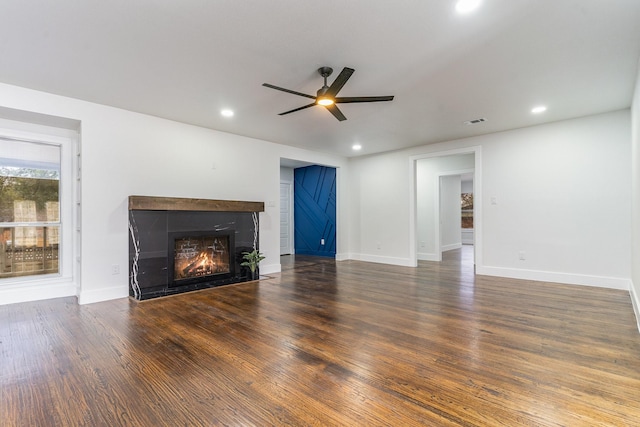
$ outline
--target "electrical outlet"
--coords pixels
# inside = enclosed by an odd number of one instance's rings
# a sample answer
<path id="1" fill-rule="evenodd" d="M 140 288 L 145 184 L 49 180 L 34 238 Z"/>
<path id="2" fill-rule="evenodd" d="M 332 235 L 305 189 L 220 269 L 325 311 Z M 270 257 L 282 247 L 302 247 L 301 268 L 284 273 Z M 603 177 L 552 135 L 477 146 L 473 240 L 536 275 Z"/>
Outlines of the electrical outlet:
<path id="1" fill-rule="evenodd" d="M 113 264 L 111 267 L 111 273 L 112 275 L 116 275 L 120 274 L 120 266 L 117 264 Z"/>
<path id="2" fill-rule="evenodd" d="M 376 245 L 377 249 L 381 249 L 381 242 L 377 241 L 379 242 L 376 242 Z"/>
<path id="3" fill-rule="evenodd" d="M 518 254 L 519 260 L 525 261 L 524 260 L 527 258 L 525 256 L 525 252 L 523 251 L 519 251 Z"/>
<path id="4" fill-rule="evenodd" d="M 326 239 L 322 238 L 320 243 L 321 245 L 325 245 L 325 240 Z"/>

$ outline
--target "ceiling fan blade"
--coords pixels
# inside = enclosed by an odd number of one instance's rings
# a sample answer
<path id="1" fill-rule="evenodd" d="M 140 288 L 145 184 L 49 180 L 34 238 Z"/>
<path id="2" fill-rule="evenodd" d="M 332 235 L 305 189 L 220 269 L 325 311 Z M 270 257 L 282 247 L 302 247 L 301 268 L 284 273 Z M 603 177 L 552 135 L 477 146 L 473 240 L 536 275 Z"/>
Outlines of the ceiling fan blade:
<path id="1" fill-rule="evenodd" d="M 324 95 L 330 97 L 335 97 L 349 79 L 355 70 L 350 68 L 345 67 L 334 81 Z"/>
<path id="2" fill-rule="evenodd" d="M 334 103 L 333 105 L 325 106 L 325 108 L 331 112 L 334 116 L 334 117 L 340 121 L 343 121 L 347 119 L 344 115 Z"/>
<path id="3" fill-rule="evenodd" d="M 305 97 L 313 99 L 317 98 L 316 97 L 311 95 L 306 94 L 291 90 L 272 85 L 267 83 L 263 83 L 263 86 L 277 90 Z"/>
<path id="4" fill-rule="evenodd" d="M 341 97 L 335 98 L 335 103 L 356 103 L 371 102 L 392 101 L 394 98 L 394 96 L 371 96 L 369 97 Z"/>
<path id="5" fill-rule="evenodd" d="M 313 106 L 317 104 L 314 103 L 316 102 L 309 104 L 298 108 L 281 113 L 277 114 L 280 115 L 284 115 L 299 111 Z"/>

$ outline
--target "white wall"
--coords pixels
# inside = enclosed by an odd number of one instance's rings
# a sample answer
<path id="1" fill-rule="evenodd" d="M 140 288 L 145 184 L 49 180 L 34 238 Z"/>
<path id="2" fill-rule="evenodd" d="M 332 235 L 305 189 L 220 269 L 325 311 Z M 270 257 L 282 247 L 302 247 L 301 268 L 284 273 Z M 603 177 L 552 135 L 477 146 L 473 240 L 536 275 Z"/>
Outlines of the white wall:
<path id="1" fill-rule="evenodd" d="M 260 269 L 266 273 L 279 271 L 279 190 L 281 157 L 342 168 L 347 166 L 347 159 L 183 124 L 110 107 L 8 85 L 0 84 L 0 107 L 33 112 L 81 121 L 82 159 L 82 219 L 80 304 L 128 296 L 128 220 L 127 199 L 129 195 L 139 195 L 261 201 L 267 202 L 265 212 L 260 214 L 260 250 L 267 256 Z M 341 237 L 341 228 L 346 224 L 348 208 L 338 215 L 338 248 L 347 247 L 346 238 Z M 338 203 L 347 206 L 348 186 L 338 179 Z M 120 265 L 121 275 L 111 275 L 111 265 Z"/>
<path id="2" fill-rule="evenodd" d="M 461 205 L 460 201 L 461 189 L 461 175 L 453 175 L 451 176 L 444 176 L 440 177 L 440 212 L 441 234 L 441 251 L 446 251 L 460 248 L 462 246 L 461 235 Z"/>
<path id="3" fill-rule="evenodd" d="M 407 185 L 410 178 L 407 158 L 404 152 L 392 152 L 385 155 L 351 159 L 349 163 L 349 180 L 351 196 L 349 200 L 349 236 L 350 250 L 349 257 L 352 259 L 409 266 L 413 265 L 409 257 L 407 239 L 410 228 L 407 219 L 409 215 L 409 189 Z"/>
<path id="4" fill-rule="evenodd" d="M 467 181 L 462 181 L 461 185 L 461 189 L 462 193 L 473 193 L 473 180 L 465 180 Z"/>
<path id="5" fill-rule="evenodd" d="M 546 280 L 573 283 L 582 283 L 628 289 L 631 263 L 630 252 L 630 133 L 629 110 L 555 123 L 486 137 L 492 141 L 483 146 L 484 241 L 484 265 L 478 271 L 482 273 L 527 278 L 532 276 Z M 523 251 L 526 260 L 520 260 L 518 254 Z"/>
<path id="6" fill-rule="evenodd" d="M 632 139 L 632 154 L 631 158 L 632 168 L 632 237 L 632 280 L 631 295 L 636 315 L 639 331 L 640 329 L 640 64 L 639 62 L 638 71 L 631 113 Z"/>
<path id="7" fill-rule="evenodd" d="M 280 178 L 281 182 L 285 182 L 290 184 L 293 185 L 294 181 L 294 169 L 290 167 L 285 167 L 281 166 L 280 169 Z"/>
<path id="8" fill-rule="evenodd" d="M 373 259 L 380 254 L 388 261 L 395 260 L 402 265 L 411 265 L 409 232 L 402 224 L 409 224 L 410 186 L 409 158 L 417 156 L 478 146 L 482 149 L 480 178 L 477 182 L 476 195 L 482 196 L 482 230 L 476 230 L 476 236 L 481 239 L 482 254 L 476 254 L 477 272 L 484 274 L 582 284 L 628 289 L 631 271 L 630 238 L 631 217 L 630 122 L 629 109 L 610 113 L 420 147 L 374 156 L 352 159 L 350 163 L 351 172 L 356 174 L 358 185 L 352 188 L 352 201 L 362 209 L 358 218 L 351 218 L 351 223 L 360 228 L 358 245 L 354 249 L 360 259 Z M 519 251 L 525 252 L 525 260 L 518 260 Z M 384 233 L 395 223 L 394 233 Z M 377 250 L 376 239 L 383 241 Z"/>

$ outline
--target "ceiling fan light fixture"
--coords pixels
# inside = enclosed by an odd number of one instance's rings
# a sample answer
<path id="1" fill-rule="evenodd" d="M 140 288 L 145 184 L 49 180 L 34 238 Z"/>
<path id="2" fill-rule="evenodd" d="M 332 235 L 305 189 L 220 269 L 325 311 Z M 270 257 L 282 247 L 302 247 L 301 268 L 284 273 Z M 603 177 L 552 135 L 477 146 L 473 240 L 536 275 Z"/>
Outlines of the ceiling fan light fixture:
<path id="1" fill-rule="evenodd" d="M 326 97 L 321 98 L 319 97 L 316 102 L 317 102 L 318 105 L 327 106 L 333 105 L 335 102 L 332 98 Z"/>

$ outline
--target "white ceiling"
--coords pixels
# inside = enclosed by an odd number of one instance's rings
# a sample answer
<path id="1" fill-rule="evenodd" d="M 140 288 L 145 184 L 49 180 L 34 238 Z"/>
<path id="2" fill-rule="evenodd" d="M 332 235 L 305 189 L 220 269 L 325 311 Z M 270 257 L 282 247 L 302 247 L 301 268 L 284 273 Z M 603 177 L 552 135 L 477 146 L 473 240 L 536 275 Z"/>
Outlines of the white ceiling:
<path id="1" fill-rule="evenodd" d="M 108 0 L 9 0 L 0 2 L 0 82 L 36 89 L 256 138 L 347 156 L 375 153 L 621 109 L 630 107 L 640 52 L 640 0 L 484 0 L 479 10 L 466 16 L 455 13 L 454 0 Z M 395 95 L 393 102 L 339 105 L 348 120 L 340 122 L 319 105 L 283 117 L 276 114 L 310 103 L 308 99 L 262 87 L 265 82 L 313 95 L 323 85 L 316 68 L 327 65 L 335 68 L 331 81 L 345 65 L 356 70 L 339 96 Z M 532 116 L 529 109 L 538 104 L 548 105 L 547 113 Z M 219 113 L 222 108 L 233 108 L 236 116 L 226 120 Z M 469 127 L 463 121 L 485 117 L 487 122 Z M 350 147 L 357 142 L 364 148 L 355 154 Z"/>

